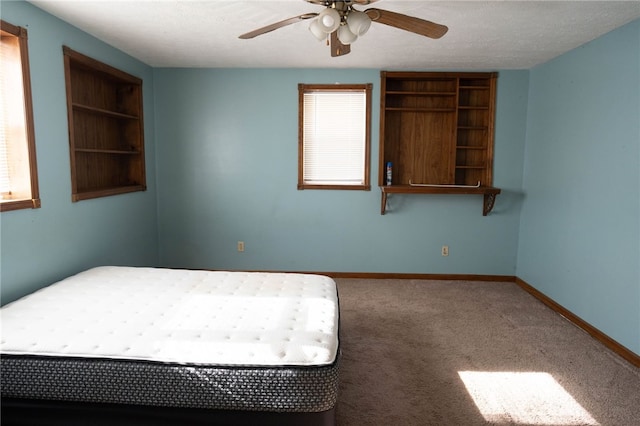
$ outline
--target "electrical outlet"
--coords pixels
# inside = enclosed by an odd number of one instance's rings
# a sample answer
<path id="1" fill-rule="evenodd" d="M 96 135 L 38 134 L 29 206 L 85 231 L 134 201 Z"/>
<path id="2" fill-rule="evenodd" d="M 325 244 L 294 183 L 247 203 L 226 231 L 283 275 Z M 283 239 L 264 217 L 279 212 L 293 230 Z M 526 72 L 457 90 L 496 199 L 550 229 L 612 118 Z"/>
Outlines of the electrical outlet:
<path id="1" fill-rule="evenodd" d="M 245 245 L 243 241 L 238 241 L 237 244 L 237 251 L 240 252 L 244 252 L 245 250 Z"/>
<path id="2" fill-rule="evenodd" d="M 446 256 L 445 257 L 449 255 L 449 247 L 447 245 L 443 245 L 441 251 L 442 256 Z"/>

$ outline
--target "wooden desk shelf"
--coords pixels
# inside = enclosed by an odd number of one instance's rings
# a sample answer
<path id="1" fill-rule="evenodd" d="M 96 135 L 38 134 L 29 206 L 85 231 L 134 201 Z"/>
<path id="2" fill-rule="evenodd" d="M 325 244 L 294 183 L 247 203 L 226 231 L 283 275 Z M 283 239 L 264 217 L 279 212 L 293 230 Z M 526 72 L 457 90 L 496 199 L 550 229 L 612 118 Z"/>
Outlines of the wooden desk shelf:
<path id="1" fill-rule="evenodd" d="M 493 208 L 496 196 L 502 191 L 498 188 L 490 187 L 431 187 L 404 185 L 393 185 L 391 186 L 381 186 L 382 199 L 381 204 L 381 214 L 384 215 L 386 211 L 387 198 L 389 194 L 444 194 L 465 195 L 469 194 L 474 195 L 483 195 L 483 216 L 486 216 Z"/>

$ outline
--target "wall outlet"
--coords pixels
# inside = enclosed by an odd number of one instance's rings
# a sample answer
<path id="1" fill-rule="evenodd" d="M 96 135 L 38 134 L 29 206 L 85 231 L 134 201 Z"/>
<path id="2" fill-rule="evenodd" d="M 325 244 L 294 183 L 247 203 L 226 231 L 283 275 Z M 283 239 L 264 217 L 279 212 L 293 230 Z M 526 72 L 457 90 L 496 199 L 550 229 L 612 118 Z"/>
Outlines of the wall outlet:
<path id="1" fill-rule="evenodd" d="M 237 244 L 237 251 L 240 252 L 244 252 L 245 250 L 245 245 L 243 241 L 238 241 Z"/>
<path id="2" fill-rule="evenodd" d="M 446 256 L 445 257 L 449 255 L 449 247 L 447 245 L 443 245 L 441 249 L 441 252 L 442 256 Z"/>

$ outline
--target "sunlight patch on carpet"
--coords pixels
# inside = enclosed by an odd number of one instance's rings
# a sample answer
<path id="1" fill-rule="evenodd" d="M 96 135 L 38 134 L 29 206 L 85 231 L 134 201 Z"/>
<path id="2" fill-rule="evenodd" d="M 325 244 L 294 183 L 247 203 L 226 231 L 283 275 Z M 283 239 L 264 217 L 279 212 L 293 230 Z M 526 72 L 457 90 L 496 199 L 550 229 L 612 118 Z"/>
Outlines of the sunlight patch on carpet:
<path id="1" fill-rule="evenodd" d="M 550 374 L 541 372 L 492 372 L 460 371 L 459 374 L 473 400 L 486 421 L 494 423 L 509 423 L 533 425 L 600 425 Z"/>

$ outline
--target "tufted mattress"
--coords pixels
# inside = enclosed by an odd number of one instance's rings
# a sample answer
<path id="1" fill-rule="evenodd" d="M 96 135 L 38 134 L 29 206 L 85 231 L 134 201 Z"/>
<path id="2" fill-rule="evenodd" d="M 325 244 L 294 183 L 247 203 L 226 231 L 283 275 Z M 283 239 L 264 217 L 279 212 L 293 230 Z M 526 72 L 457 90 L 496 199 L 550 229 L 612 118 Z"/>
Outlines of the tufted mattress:
<path id="1" fill-rule="evenodd" d="M 291 412 L 321 412 L 333 409 L 337 396 L 339 357 L 339 311 L 336 284 L 330 277 L 306 274 L 204 271 L 123 267 L 97 267 L 63 280 L 1 308 L 2 330 L 1 353 L 2 397 L 151 406 L 182 407 L 204 409 Z"/>

